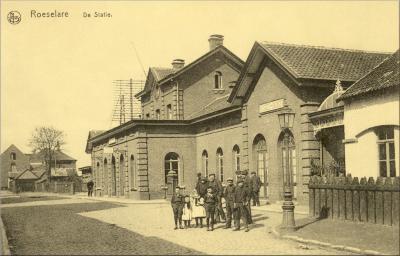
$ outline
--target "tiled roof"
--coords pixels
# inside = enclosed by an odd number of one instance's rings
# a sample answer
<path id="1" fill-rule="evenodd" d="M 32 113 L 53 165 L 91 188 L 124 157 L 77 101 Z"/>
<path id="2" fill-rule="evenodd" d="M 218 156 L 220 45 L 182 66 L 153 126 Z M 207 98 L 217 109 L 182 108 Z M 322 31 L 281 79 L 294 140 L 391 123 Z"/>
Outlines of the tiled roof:
<path id="1" fill-rule="evenodd" d="M 66 160 L 75 161 L 77 160 L 73 158 L 61 151 L 55 151 L 55 156 L 54 154 L 53 159 L 54 161 L 54 157 L 57 161 Z M 32 154 L 30 156 L 30 162 L 42 162 L 43 158 L 43 153 L 39 152 L 40 153 Z"/>
<path id="2" fill-rule="evenodd" d="M 215 112 L 232 107 L 237 106 L 237 104 L 232 104 L 227 101 L 229 94 L 225 95 L 212 101 L 206 105 L 198 111 L 191 114 L 186 118 L 188 119 L 193 119 Z"/>
<path id="3" fill-rule="evenodd" d="M 95 137 L 96 136 L 106 131 L 102 130 L 90 130 L 89 133 L 89 138 Z"/>
<path id="4" fill-rule="evenodd" d="M 370 72 L 361 78 L 348 88 L 345 92 L 338 100 L 349 98 L 369 92 L 375 91 L 390 87 L 399 86 L 400 82 L 400 77 L 399 73 L 400 67 L 400 55 L 398 49 L 394 54 L 381 63 Z"/>
<path id="5" fill-rule="evenodd" d="M 297 78 L 348 81 L 355 81 L 365 74 L 391 54 L 384 53 L 368 52 L 365 51 L 322 47 L 285 44 L 279 43 L 261 42 L 260 45 L 269 53 L 285 68 L 293 75 Z"/>
<path id="6" fill-rule="evenodd" d="M 159 81 L 172 74 L 175 73 L 176 69 L 160 67 L 152 67 L 150 68 L 153 73 L 155 77 L 156 81 Z"/>

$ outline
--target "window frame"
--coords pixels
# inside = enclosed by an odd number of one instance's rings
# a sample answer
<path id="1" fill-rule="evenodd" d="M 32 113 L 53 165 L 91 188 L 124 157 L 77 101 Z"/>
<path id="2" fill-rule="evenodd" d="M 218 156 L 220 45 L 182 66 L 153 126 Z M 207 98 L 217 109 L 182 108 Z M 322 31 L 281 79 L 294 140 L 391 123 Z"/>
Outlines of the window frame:
<path id="1" fill-rule="evenodd" d="M 217 159 L 216 165 L 219 177 L 221 182 L 223 182 L 224 178 L 223 157 L 223 151 L 221 147 L 219 147 L 216 152 L 216 161 Z"/>
<path id="2" fill-rule="evenodd" d="M 393 126 L 382 126 L 375 128 L 375 133 L 377 137 L 377 142 L 378 158 L 377 156 L 378 164 L 378 177 L 396 177 L 397 172 L 396 167 L 396 163 L 395 140 L 395 134 L 394 136 L 395 131 Z M 386 165 L 386 171 L 385 175 L 387 176 L 382 176 L 381 164 L 383 163 L 387 164 Z M 381 159 L 381 145 L 384 145 L 384 159 Z M 380 138 L 380 133 L 384 133 L 385 138 Z M 391 167 L 391 163 L 393 163 L 393 174 L 392 176 Z M 393 158 L 391 158 L 391 153 L 393 150 Z"/>
<path id="3" fill-rule="evenodd" d="M 223 82 L 222 79 L 222 73 L 220 71 L 216 71 L 214 75 L 214 88 L 215 90 L 219 90 L 223 89 L 222 82 Z"/>

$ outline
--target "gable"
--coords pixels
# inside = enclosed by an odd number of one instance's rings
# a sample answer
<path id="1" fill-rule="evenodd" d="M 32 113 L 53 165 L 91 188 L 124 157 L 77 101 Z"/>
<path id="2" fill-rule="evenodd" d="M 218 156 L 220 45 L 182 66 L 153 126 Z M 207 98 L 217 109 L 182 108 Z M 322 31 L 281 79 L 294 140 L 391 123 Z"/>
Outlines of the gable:
<path id="1" fill-rule="evenodd" d="M 20 180 L 27 180 L 36 179 L 38 178 L 33 172 L 28 169 L 24 171 L 20 174 L 20 175 L 15 178 L 15 179 Z"/>

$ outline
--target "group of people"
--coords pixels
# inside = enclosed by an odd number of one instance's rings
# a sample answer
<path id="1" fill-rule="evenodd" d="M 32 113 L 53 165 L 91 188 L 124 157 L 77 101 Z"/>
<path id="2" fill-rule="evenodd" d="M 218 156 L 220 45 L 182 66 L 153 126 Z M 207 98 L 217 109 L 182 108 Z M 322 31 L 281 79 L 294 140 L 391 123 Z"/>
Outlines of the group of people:
<path id="1" fill-rule="evenodd" d="M 201 173 L 198 173 L 195 189 L 188 195 L 183 195 L 180 187 L 177 186 L 171 200 L 171 204 L 174 216 L 175 229 L 191 228 L 191 220 L 195 219 L 195 227 L 203 228 L 203 219 L 205 218 L 207 227 L 207 231 L 214 231 L 214 223 L 225 222 L 225 229 L 232 228 L 232 219 L 234 222 L 234 231 L 240 230 L 240 221 L 241 219 L 245 227 L 245 232 L 249 232 L 249 224 L 253 223 L 251 212 L 251 199 L 253 199 L 253 205 L 260 206 L 259 193 L 261 185 L 261 181 L 254 171 L 249 178 L 247 171 L 239 171 L 237 174 L 237 183 L 235 186 L 233 178 L 227 178 L 227 186 L 223 186 L 221 182 L 215 177 L 215 174 L 210 174 L 209 177 L 201 177 Z M 223 204 L 225 206 L 226 214 L 223 209 Z"/>

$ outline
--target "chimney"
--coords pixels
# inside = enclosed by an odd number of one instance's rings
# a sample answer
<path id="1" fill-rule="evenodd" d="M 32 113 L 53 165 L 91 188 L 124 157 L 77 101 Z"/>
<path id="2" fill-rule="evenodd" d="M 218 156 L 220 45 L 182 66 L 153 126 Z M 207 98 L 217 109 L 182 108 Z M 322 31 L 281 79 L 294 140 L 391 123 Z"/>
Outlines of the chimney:
<path id="1" fill-rule="evenodd" d="M 224 36 L 222 35 L 216 34 L 214 34 L 210 36 L 208 40 L 209 42 L 210 51 L 214 50 L 217 47 L 221 45 L 223 45 Z"/>
<path id="2" fill-rule="evenodd" d="M 172 63 L 171 62 L 173 69 L 177 69 L 175 70 L 183 68 L 185 64 L 185 61 L 182 59 L 174 59 Z"/>

